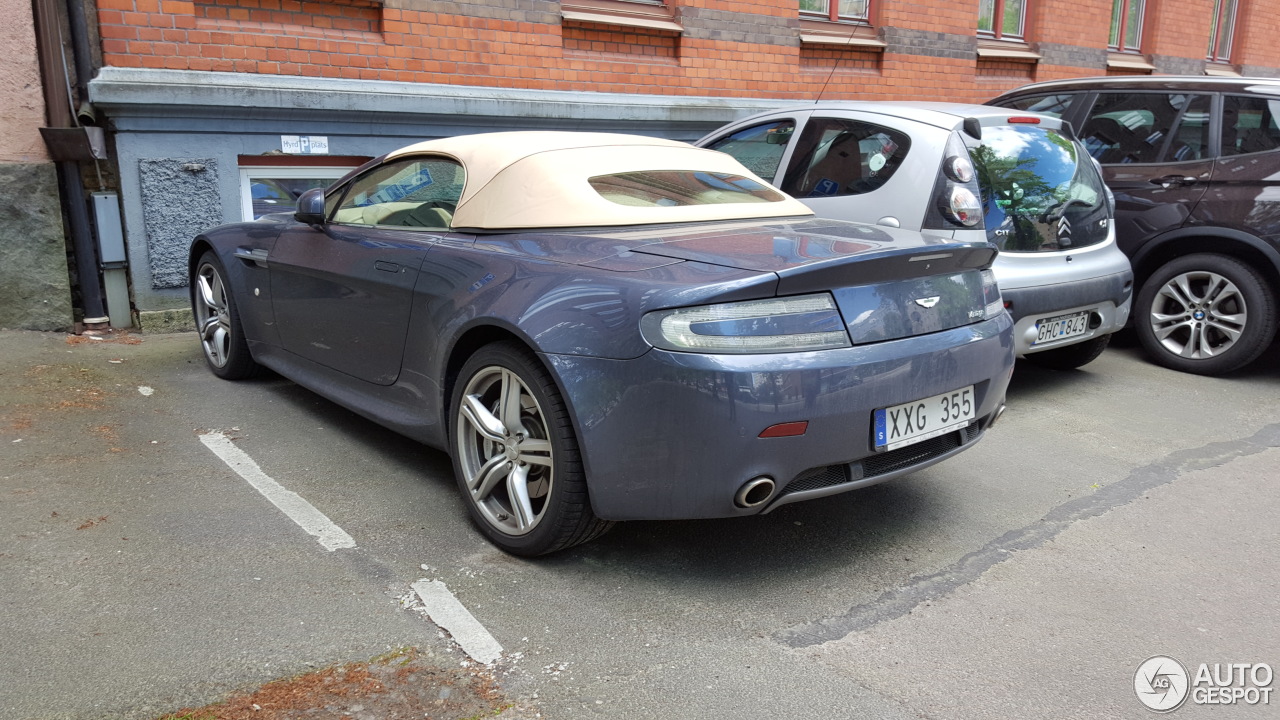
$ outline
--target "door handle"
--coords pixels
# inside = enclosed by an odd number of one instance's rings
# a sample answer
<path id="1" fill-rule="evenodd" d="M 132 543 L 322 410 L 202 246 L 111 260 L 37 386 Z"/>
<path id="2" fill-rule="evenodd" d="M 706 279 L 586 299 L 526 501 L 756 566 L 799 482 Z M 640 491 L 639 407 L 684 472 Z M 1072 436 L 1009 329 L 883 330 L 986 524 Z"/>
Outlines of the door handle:
<path id="1" fill-rule="evenodd" d="M 379 260 L 374 261 L 374 267 L 378 270 L 393 273 L 399 273 L 402 269 L 399 264 L 387 261 Z"/>
<path id="2" fill-rule="evenodd" d="M 1176 175 L 1168 175 L 1158 178 L 1154 178 L 1149 181 L 1153 184 L 1161 185 L 1163 188 L 1167 189 L 1175 185 L 1182 186 L 1188 186 L 1193 185 L 1198 182 L 1197 178 L 1192 176 Z"/>

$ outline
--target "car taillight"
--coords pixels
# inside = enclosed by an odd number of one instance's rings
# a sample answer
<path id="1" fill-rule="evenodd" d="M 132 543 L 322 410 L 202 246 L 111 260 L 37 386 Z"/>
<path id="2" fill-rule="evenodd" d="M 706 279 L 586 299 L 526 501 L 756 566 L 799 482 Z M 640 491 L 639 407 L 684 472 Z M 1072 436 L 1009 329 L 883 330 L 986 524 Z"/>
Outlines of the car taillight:
<path id="1" fill-rule="evenodd" d="M 974 193 L 965 186 L 952 186 L 948 202 L 944 209 L 946 216 L 954 222 L 967 227 L 976 226 L 982 219 L 982 210 L 980 202 Z"/>
<path id="2" fill-rule="evenodd" d="M 832 296 L 826 293 L 727 303 L 655 311 L 642 316 L 641 335 L 654 347 L 671 351 L 733 354 L 798 352 L 851 347 L 850 338 Z"/>
<path id="3" fill-rule="evenodd" d="M 932 207 L 923 225 L 923 229 L 949 230 L 956 227 L 981 229 L 983 223 L 984 213 L 980 197 L 976 170 L 965 145 L 957 133 L 953 132 L 946 143 L 939 177 L 935 185 Z"/>
<path id="4" fill-rule="evenodd" d="M 1006 311 L 1006 307 L 1004 303 L 993 271 L 989 269 L 982 271 L 982 287 L 985 306 L 984 311 L 985 319 L 991 319 Z"/>
<path id="5" fill-rule="evenodd" d="M 974 170 L 973 165 L 969 157 L 965 156 L 952 155 L 947 158 L 943 165 L 944 171 L 948 178 L 956 182 L 963 183 L 968 183 L 972 181 L 974 177 Z"/>

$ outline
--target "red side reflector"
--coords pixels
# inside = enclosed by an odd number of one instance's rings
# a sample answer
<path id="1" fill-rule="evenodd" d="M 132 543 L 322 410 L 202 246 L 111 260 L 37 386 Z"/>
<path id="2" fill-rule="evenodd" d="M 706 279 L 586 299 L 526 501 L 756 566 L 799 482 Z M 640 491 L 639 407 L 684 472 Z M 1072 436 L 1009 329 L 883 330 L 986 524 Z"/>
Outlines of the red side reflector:
<path id="1" fill-rule="evenodd" d="M 1007 122 L 1011 124 L 1040 124 L 1040 118 L 1027 116 L 1016 116 L 1007 118 Z"/>
<path id="2" fill-rule="evenodd" d="M 762 431 L 758 437 L 763 438 L 784 437 L 804 435 L 807 430 L 808 421 L 798 421 L 778 424 L 771 426 Z"/>

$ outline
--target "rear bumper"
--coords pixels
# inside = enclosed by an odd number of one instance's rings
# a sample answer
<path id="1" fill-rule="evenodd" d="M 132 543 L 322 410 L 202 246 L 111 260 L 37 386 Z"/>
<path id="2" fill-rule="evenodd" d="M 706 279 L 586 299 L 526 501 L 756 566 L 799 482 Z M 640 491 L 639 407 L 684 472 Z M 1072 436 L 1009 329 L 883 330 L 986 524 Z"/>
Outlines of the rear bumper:
<path id="1" fill-rule="evenodd" d="M 595 513 L 607 520 L 707 518 L 756 514 L 785 503 L 845 491 L 902 475 L 952 456 L 975 442 L 1002 406 L 1013 363 L 1011 320 L 1003 313 L 1000 318 L 942 332 L 845 349 L 806 353 L 747 356 L 703 355 L 652 351 L 634 360 L 612 360 L 561 355 L 546 356 L 574 416 Z M 974 385 L 977 421 L 968 428 L 887 453 L 873 451 L 872 411 L 954 390 Z M 766 502 L 748 509 L 735 506 L 734 495 L 743 484 L 762 475 L 772 478 L 777 486 Z M 808 430 L 800 436 L 759 438 L 761 432 L 774 424 L 808 420 Z"/>
<path id="2" fill-rule="evenodd" d="M 1122 329 L 1128 321 L 1132 297 L 1133 273 L 1127 267 L 1124 271 L 1101 277 L 1064 283 L 1005 290 L 1001 290 L 1014 322 L 1014 338 L 1016 353 L 1020 356 L 1086 341 Z M 1037 344 L 1037 321 L 1080 311 L 1092 312 L 1089 329 L 1085 334 L 1059 341 Z"/>

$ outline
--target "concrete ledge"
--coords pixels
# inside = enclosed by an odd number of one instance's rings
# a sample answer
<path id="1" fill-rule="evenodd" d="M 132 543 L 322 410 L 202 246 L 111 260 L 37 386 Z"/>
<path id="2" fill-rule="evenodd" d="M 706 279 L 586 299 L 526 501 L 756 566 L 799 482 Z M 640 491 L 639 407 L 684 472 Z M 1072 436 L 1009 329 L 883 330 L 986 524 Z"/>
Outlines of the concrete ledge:
<path id="1" fill-rule="evenodd" d="M 104 67 L 90 84 L 90 99 L 113 118 L 180 114 L 217 117 L 233 112 L 284 110 L 295 114 L 302 109 L 313 113 L 354 114 L 367 120 L 371 116 L 520 117 L 527 124 L 535 120 L 667 123 L 702 123 L 714 126 L 748 114 L 791 105 L 795 102 L 746 98 L 628 94 L 533 90 L 239 73 Z"/>
<path id="2" fill-rule="evenodd" d="M 144 334 L 158 334 L 195 331 L 195 323 L 193 314 L 190 309 L 171 309 L 173 310 L 150 311 L 142 311 L 138 313 L 138 325 Z"/>

